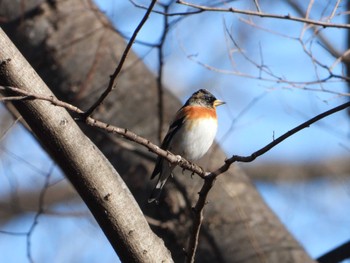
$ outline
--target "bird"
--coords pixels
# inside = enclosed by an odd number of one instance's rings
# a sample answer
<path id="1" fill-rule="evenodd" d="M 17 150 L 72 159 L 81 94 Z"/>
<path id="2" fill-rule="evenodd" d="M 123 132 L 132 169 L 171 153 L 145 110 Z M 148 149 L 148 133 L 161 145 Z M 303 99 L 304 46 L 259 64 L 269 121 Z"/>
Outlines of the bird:
<path id="1" fill-rule="evenodd" d="M 177 112 L 169 127 L 168 131 L 161 144 L 161 149 L 169 151 L 174 154 L 181 156 L 189 161 L 195 161 L 201 158 L 208 150 L 212 144 L 216 135 L 218 124 L 217 120 L 216 107 L 226 103 L 218 99 L 206 89 L 200 89 L 192 94 L 190 98 L 185 103 Z M 151 176 L 152 179 L 159 175 L 158 180 L 148 200 L 148 204 L 154 202 L 159 203 L 159 200 L 163 187 L 176 165 L 173 165 L 163 158 L 158 155 L 154 170 Z"/>

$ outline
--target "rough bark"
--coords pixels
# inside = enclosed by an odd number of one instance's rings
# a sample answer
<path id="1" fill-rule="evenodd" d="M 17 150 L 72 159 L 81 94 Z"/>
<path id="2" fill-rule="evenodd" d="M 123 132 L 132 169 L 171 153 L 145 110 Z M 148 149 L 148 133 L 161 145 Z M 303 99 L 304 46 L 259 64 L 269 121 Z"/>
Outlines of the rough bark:
<path id="1" fill-rule="evenodd" d="M 124 40 L 105 26 L 108 22 L 102 15 L 91 9 L 90 2 L 83 0 L 47 1 L 37 1 L 38 5 L 31 11 L 20 9 L 13 0 L 3 0 L 0 4 L 0 16 L 9 18 L 2 26 L 57 96 L 73 103 L 82 108 L 88 108 L 106 86 L 109 74 L 113 72 L 125 47 Z M 246 175 L 237 169 L 233 169 L 219 177 L 209 197 L 210 201 L 206 207 L 204 223 L 198 253 L 196 258 L 197 262 L 313 262 L 310 258 L 265 204 Z M 182 262 L 184 258 L 183 248 L 186 244 L 191 225 L 191 206 L 196 199 L 202 182 L 200 178 L 184 176 L 179 173 L 174 184 L 169 184 L 163 196 L 163 201 L 158 207 L 146 202 L 154 182 L 149 182 L 149 176 L 154 164 L 139 154 L 143 149 L 134 144 L 132 150 L 121 146 L 124 140 L 104 134 L 99 131 L 87 128 L 85 131 L 118 170 L 146 215 L 165 223 L 152 226 L 154 231 L 163 238 L 175 261 Z M 94 116 L 112 124 L 127 128 L 157 143 L 157 107 L 155 100 L 157 93 L 155 77 L 135 55 L 131 54 L 118 81 L 117 87 Z M 222 164 L 225 158 L 223 152 L 215 147 L 204 160 L 209 170 Z M 169 92 L 165 92 L 165 114 L 166 122 L 179 107 L 179 103 Z"/>

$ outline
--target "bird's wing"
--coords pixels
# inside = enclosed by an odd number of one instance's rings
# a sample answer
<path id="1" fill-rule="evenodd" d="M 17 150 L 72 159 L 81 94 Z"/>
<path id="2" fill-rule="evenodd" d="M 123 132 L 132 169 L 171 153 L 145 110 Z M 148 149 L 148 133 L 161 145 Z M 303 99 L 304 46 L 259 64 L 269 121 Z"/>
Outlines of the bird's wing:
<path id="1" fill-rule="evenodd" d="M 168 149 L 171 142 L 171 141 L 176 133 L 180 128 L 182 126 L 185 119 L 185 116 L 183 116 L 182 112 L 183 107 L 177 112 L 176 117 L 173 122 L 172 122 L 166 135 L 161 145 L 161 149 L 167 150 Z M 162 172 L 162 163 L 164 160 L 162 157 L 158 156 L 157 159 L 156 163 L 155 168 L 151 176 L 151 180 L 152 179 L 158 174 Z"/>

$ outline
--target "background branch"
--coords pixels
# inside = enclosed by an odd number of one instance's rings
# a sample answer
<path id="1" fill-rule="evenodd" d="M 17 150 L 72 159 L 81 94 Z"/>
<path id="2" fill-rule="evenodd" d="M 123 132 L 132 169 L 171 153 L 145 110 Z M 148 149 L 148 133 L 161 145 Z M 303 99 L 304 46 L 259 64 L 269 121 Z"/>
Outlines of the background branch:
<path id="1" fill-rule="evenodd" d="M 121 58 L 119 63 L 117 67 L 113 73 L 110 77 L 109 83 L 107 88 L 95 102 L 82 116 L 87 117 L 91 115 L 94 111 L 105 99 L 112 90 L 116 83 L 118 76 L 120 73 L 124 65 L 126 59 L 137 36 L 139 32 L 142 28 L 143 26 L 146 22 L 153 8 L 157 1 L 158 0 L 152 0 L 149 7 L 146 12 L 144 16 L 135 30 L 126 47 Z"/>
<path id="2" fill-rule="evenodd" d="M 192 3 L 183 1 L 184 0 L 177 0 L 177 3 L 198 9 L 202 11 L 219 12 L 225 12 L 241 14 L 261 17 L 264 18 L 272 18 L 277 19 L 288 20 L 298 22 L 305 23 L 318 26 L 333 28 L 342 28 L 349 29 L 350 25 L 348 24 L 341 24 L 335 23 L 325 22 L 318 20 L 309 19 L 300 17 L 296 17 L 289 14 L 285 15 L 272 14 L 268 13 L 263 13 L 258 11 L 254 11 L 237 9 L 233 7 L 225 8 L 205 6 Z"/>

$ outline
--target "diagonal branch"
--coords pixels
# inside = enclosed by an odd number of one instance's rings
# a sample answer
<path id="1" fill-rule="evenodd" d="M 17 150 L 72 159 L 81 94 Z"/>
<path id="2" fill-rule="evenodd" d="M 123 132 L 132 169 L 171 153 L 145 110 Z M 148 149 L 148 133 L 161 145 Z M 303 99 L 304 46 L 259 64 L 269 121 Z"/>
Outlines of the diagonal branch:
<path id="1" fill-rule="evenodd" d="M 317 260 L 319 263 L 323 263 L 340 262 L 346 259 L 349 259 L 350 257 L 350 241 L 348 241 L 336 248 L 319 257 Z"/>

